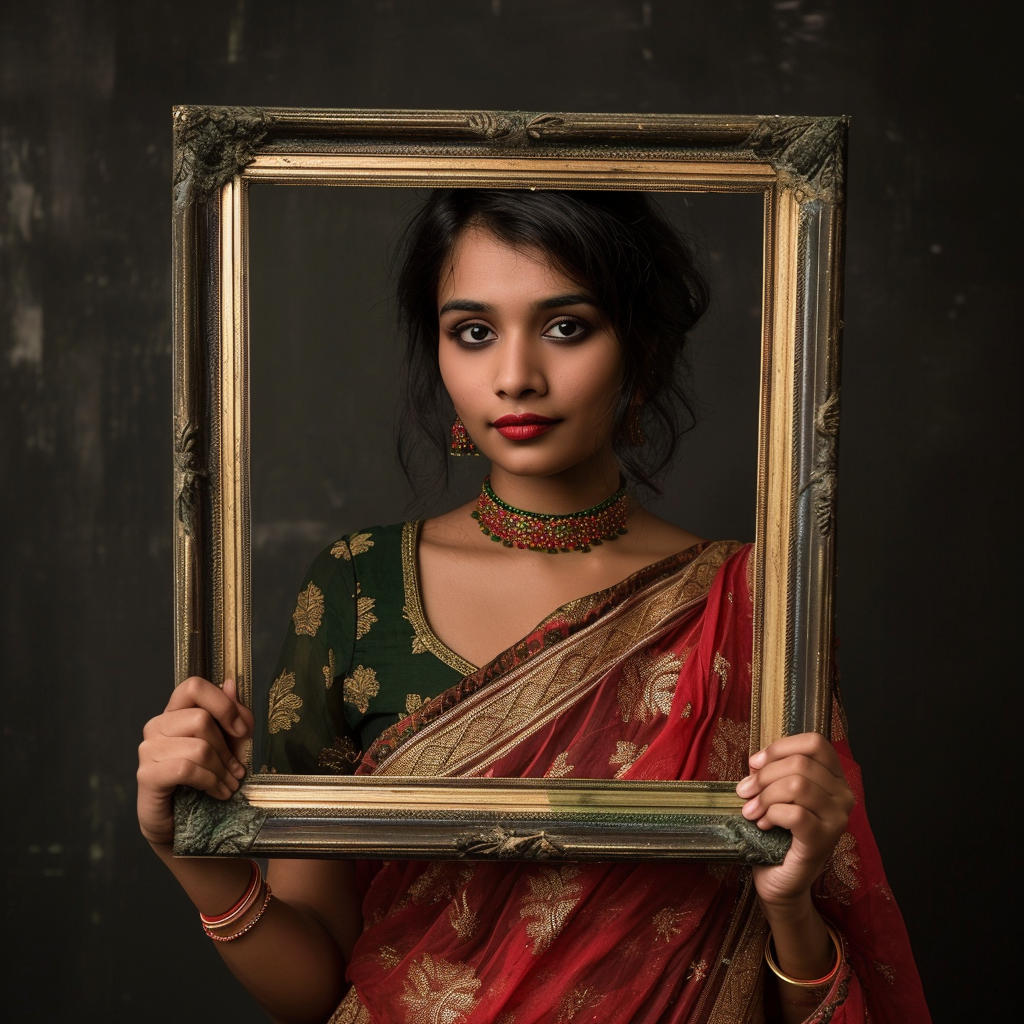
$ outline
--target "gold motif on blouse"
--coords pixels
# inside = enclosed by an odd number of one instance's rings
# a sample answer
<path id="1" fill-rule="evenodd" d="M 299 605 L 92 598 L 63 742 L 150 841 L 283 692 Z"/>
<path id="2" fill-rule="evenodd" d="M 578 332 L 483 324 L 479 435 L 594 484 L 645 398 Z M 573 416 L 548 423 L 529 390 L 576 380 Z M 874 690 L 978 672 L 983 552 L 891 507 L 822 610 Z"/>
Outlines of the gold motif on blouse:
<path id="1" fill-rule="evenodd" d="M 333 557 L 347 561 L 351 561 L 351 555 L 349 547 L 345 540 L 341 539 L 336 542 L 332 547 L 330 552 Z"/>
<path id="2" fill-rule="evenodd" d="M 623 722 L 638 721 L 646 723 L 658 715 L 670 713 L 680 671 L 686 659 L 669 652 L 656 659 L 642 653 L 628 659 L 623 667 L 618 686 L 618 700 Z"/>
<path id="3" fill-rule="evenodd" d="M 361 596 L 360 588 L 357 583 L 357 603 L 356 640 L 360 639 L 368 633 L 374 623 L 378 622 L 378 617 L 372 612 L 375 605 L 375 599 L 369 597 Z"/>
<path id="4" fill-rule="evenodd" d="M 315 636 L 320 625 L 324 610 L 324 599 L 323 594 L 314 582 L 310 582 L 306 588 L 298 596 L 296 609 L 293 614 L 296 635 L 302 635 Z"/>
<path id="5" fill-rule="evenodd" d="M 328 654 L 328 664 L 321 669 L 324 675 L 326 688 L 330 689 L 333 684 L 336 674 L 336 661 L 333 649 L 329 649 Z"/>
<path id="6" fill-rule="evenodd" d="M 680 923 L 689 912 L 668 907 L 659 911 L 652 919 L 657 937 L 656 941 L 663 941 L 668 942 L 681 931 Z"/>
<path id="7" fill-rule="evenodd" d="M 361 753 L 351 738 L 346 737 L 335 737 L 332 747 L 326 747 L 322 749 L 318 759 L 318 767 L 336 774 L 352 774 L 359 763 L 361 758 Z"/>
<path id="8" fill-rule="evenodd" d="M 712 736 L 712 751 L 708 761 L 708 772 L 711 776 L 720 780 L 739 780 L 747 774 L 747 765 L 749 741 L 749 723 L 721 717 Z"/>
<path id="9" fill-rule="evenodd" d="M 464 890 L 461 896 L 461 904 L 458 898 L 454 900 L 448 911 L 449 920 L 453 929 L 460 940 L 465 941 L 471 938 L 476 931 L 479 922 L 477 914 L 469 908 L 467 895 Z"/>
<path id="10" fill-rule="evenodd" d="M 579 868 L 570 864 L 558 868 L 542 869 L 535 875 L 528 875 L 527 879 L 531 893 L 521 898 L 520 918 L 532 919 L 525 930 L 534 941 L 532 952 L 535 956 L 547 949 L 558 935 L 576 906 L 583 892 L 583 885 L 574 879 L 579 873 Z"/>
<path id="11" fill-rule="evenodd" d="M 411 654 L 417 654 L 428 653 L 428 649 L 421 636 L 416 632 L 414 626 L 414 631 L 411 643 Z M 403 618 L 412 626 L 413 624 L 408 611 L 408 605 L 403 605 L 402 614 Z"/>
<path id="12" fill-rule="evenodd" d="M 365 552 L 374 546 L 371 532 L 354 533 L 349 537 L 348 546 L 353 556 L 357 556 Z"/>
<path id="13" fill-rule="evenodd" d="M 303 705 L 302 699 L 292 692 L 296 684 L 296 678 L 293 672 L 285 670 L 274 682 L 270 688 L 268 710 L 268 729 L 271 734 L 292 729 L 292 725 L 299 721 L 298 711 Z"/>
<path id="14" fill-rule="evenodd" d="M 648 748 L 648 743 L 638 748 L 637 744 L 627 741 L 617 741 L 616 751 L 609 759 L 608 765 L 621 765 L 613 777 L 619 780 L 645 752 Z"/>
<path id="15" fill-rule="evenodd" d="M 567 762 L 567 750 L 558 754 L 550 766 L 544 774 L 544 778 L 559 778 L 567 776 L 576 768 Z"/>
<path id="16" fill-rule="evenodd" d="M 424 703 L 424 699 L 418 694 L 411 693 L 406 695 L 405 707 L 407 714 L 411 714 L 419 708 Z"/>
<path id="17" fill-rule="evenodd" d="M 731 667 L 727 659 L 720 653 L 716 653 L 713 664 L 713 672 L 718 675 L 721 689 L 726 687 L 728 680 L 728 674 Z"/>
<path id="18" fill-rule="evenodd" d="M 818 895 L 823 898 L 832 898 L 845 905 L 849 905 L 851 893 L 859 888 L 860 882 L 857 874 L 860 864 L 855 837 L 849 832 L 844 832 L 839 839 L 817 881 L 815 888 Z"/>
<path id="19" fill-rule="evenodd" d="M 478 1003 L 475 994 L 482 984 L 467 964 L 455 963 L 424 953 L 422 957 L 412 962 L 406 976 L 402 1001 L 407 1007 L 406 1021 L 410 1024 L 462 1024 L 473 1011 Z"/>
<path id="20" fill-rule="evenodd" d="M 365 714 L 369 706 L 369 700 L 377 695 L 380 687 L 375 671 L 371 668 L 360 665 L 353 670 L 352 675 L 345 678 L 343 686 L 344 701 L 356 705 L 360 713 Z"/>

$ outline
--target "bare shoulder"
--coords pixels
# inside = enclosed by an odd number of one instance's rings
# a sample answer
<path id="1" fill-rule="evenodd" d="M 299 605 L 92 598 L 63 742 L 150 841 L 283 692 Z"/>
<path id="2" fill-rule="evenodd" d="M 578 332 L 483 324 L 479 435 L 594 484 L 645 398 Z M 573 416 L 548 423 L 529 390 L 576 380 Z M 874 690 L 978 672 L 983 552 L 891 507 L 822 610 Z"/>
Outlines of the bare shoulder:
<path id="1" fill-rule="evenodd" d="M 642 507 L 638 507 L 630 516 L 629 533 L 631 544 L 636 546 L 652 562 L 668 557 L 703 541 L 703 538 L 691 532 L 653 514 Z"/>

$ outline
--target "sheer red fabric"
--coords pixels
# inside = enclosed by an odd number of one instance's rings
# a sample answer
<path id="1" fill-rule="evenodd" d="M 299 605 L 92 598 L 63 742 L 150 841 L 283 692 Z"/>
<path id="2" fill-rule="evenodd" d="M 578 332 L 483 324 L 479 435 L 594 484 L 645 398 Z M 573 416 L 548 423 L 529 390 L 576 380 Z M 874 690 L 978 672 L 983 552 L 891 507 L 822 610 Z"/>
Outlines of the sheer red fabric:
<path id="1" fill-rule="evenodd" d="M 335 1022 L 409 1022 L 413 1024 L 530 1024 L 599 1021 L 611 1024 L 753 1021 L 764 1019 L 764 942 L 767 934 L 748 868 L 717 863 L 452 862 L 363 864 L 365 926 L 349 967 L 352 990 L 335 1015 Z M 642 571 L 620 585 L 559 609 L 524 641 L 384 734 L 364 760 L 362 773 L 524 777 L 737 780 L 747 773 L 751 679 L 750 548 L 720 542 L 695 548 Z M 913 1024 L 929 1020 L 903 923 L 887 884 L 865 814 L 859 776 L 837 718 L 836 746 L 858 801 L 848 828 L 816 886 L 816 905 L 843 937 L 847 962 L 808 1021 Z"/>

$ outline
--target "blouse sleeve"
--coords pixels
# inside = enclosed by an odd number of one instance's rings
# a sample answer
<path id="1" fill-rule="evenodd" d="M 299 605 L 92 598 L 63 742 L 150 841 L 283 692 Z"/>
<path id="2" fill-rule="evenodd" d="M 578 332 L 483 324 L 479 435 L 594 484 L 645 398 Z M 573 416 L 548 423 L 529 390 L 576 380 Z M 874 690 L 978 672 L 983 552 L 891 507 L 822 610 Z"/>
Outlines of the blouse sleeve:
<path id="1" fill-rule="evenodd" d="M 342 539 L 319 554 L 304 578 L 265 703 L 266 771 L 291 774 L 312 774 L 351 773 L 358 763 L 359 752 L 343 713 L 343 686 L 335 681 L 347 674 L 355 640 L 356 622 L 356 582 L 347 539 Z"/>

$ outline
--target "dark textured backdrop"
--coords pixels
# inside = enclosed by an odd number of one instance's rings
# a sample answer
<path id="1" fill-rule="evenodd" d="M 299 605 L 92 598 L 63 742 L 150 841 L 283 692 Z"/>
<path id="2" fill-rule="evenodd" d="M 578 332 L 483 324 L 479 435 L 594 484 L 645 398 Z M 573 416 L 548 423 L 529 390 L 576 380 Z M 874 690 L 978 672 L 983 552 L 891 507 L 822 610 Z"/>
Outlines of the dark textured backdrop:
<path id="1" fill-rule="evenodd" d="M 255 1021 L 261 1013 L 226 975 L 188 905 L 138 836 L 133 814 L 135 749 L 143 721 L 163 705 L 171 680 L 170 109 L 173 103 L 852 115 L 840 519 L 840 658 L 854 746 L 864 765 L 870 810 L 894 891 L 904 910 L 936 1021 L 995 1019 L 1009 1010 L 1017 944 L 1003 827 L 1013 784 L 1011 728 L 1018 722 L 1019 562 L 1007 495 L 1020 461 L 1015 385 L 1020 375 L 1020 332 L 1007 295 L 1019 272 L 1020 212 L 983 164 L 1002 152 L 1001 130 L 1021 108 L 1004 68 L 1009 27 L 961 8 L 954 19 L 932 2 L 878 0 L 649 0 L 338 0 L 334 3 L 2 1 L 0 29 L 0 507 L 0 671 L 3 681 L 5 1020 Z"/>

